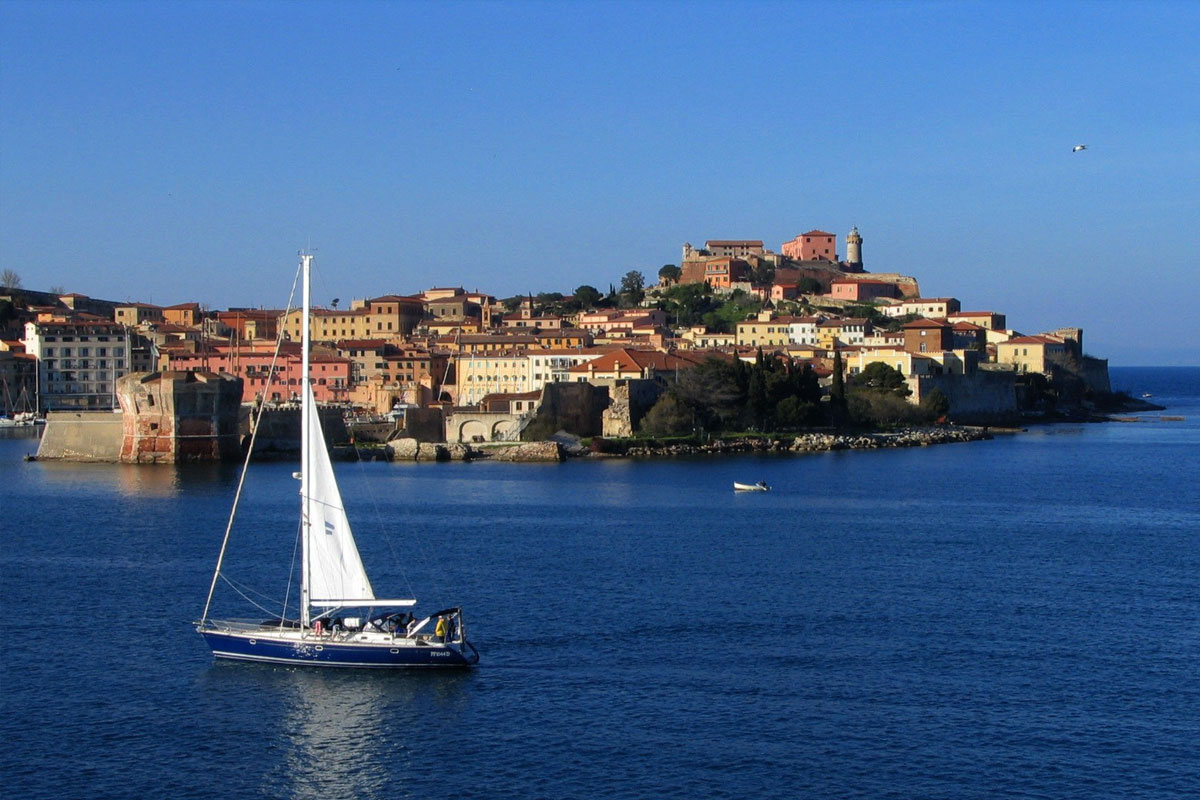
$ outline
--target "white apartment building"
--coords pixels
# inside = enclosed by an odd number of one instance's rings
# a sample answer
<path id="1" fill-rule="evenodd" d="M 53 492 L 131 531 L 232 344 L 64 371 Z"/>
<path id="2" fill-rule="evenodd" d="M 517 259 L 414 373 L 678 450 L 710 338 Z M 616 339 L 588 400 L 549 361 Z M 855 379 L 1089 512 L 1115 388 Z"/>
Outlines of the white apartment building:
<path id="1" fill-rule="evenodd" d="M 530 351 L 527 355 L 530 379 L 529 391 L 539 391 L 548 383 L 568 382 L 572 379 L 568 371 L 573 367 L 598 358 L 603 352 L 578 349 L 559 349 L 555 350 Z"/>
<path id="2" fill-rule="evenodd" d="M 961 305 L 958 299 L 952 298 L 911 298 L 895 304 L 880 306 L 878 310 L 885 316 L 894 317 L 901 317 L 910 314 L 915 314 L 928 319 L 945 319 L 950 315 L 960 312 Z"/>
<path id="3" fill-rule="evenodd" d="M 530 360 L 525 352 L 513 353 L 471 353 L 458 355 L 455 360 L 457 384 L 456 404 L 460 406 L 475 405 L 488 394 L 499 393 L 519 394 L 530 391 Z"/>
<path id="4" fill-rule="evenodd" d="M 117 408 L 116 379 L 133 370 L 130 337 L 124 326 L 108 321 L 58 321 L 26 322 L 24 342 L 26 352 L 37 357 L 40 404 L 45 410 L 100 410 Z"/>
<path id="5" fill-rule="evenodd" d="M 788 325 L 791 343 L 805 345 L 819 345 L 818 325 L 822 322 L 822 318 L 816 317 L 793 317 Z"/>

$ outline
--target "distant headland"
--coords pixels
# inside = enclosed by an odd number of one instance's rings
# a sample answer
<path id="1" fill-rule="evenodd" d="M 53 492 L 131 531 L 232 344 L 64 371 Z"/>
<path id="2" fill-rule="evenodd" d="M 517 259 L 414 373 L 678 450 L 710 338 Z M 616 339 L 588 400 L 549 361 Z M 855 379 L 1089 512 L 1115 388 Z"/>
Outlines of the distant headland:
<path id="1" fill-rule="evenodd" d="M 333 428 L 346 442 L 391 441 L 469 446 L 544 441 L 559 433 L 592 441 L 629 441 L 632 455 L 663 441 L 726 441 L 729 434 L 756 434 L 764 441 L 800 442 L 817 429 L 870 437 L 944 424 L 1016 426 L 1039 420 L 1084 419 L 1152 407 L 1111 391 L 1106 360 L 1085 353 L 1083 329 L 1069 326 L 1031 333 L 1010 328 L 1004 310 L 965 310 L 958 297 L 922 297 L 917 278 L 895 272 L 867 272 L 861 235 L 855 226 L 845 237 L 842 257 L 834 234 L 815 228 L 772 250 L 756 239 L 709 239 L 700 247 L 684 243 L 680 261 L 648 273 L 632 269 L 603 289 L 591 286 L 504 298 L 454 285 L 449 275 L 430 288 L 329 304 L 313 310 L 310 321 L 314 342 L 309 379 L 318 398 L 342 424 Z M 21 412 L 66 424 L 71 415 L 122 410 L 121 441 L 112 460 L 144 462 L 231 458 L 240 453 L 247 408 L 266 403 L 285 417 L 305 377 L 300 374 L 300 311 L 289 308 L 211 308 L 189 301 L 167 306 L 99 300 L 64 290 L 25 290 L 18 274 L 6 269 L 0 280 L 0 364 L 5 418 Z"/>

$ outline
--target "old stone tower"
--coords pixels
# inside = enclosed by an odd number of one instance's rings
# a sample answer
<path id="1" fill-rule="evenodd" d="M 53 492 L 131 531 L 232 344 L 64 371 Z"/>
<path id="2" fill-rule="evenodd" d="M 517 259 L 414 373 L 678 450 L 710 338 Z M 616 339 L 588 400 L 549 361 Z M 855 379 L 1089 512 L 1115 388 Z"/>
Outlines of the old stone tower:
<path id="1" fill-rule="evenodd" d="M 117 394 L 122 410 L 123 434 L 119 461 L 126 463 L 173 463 L 193 461 L 236 460 L 240 455 L 239 412 L 243 388 L 242 379 L 226 374 L 172 371 L 159 373 L 131 373 L 118 379 Z"/>
<path id="2" fill-rule="evenodd" d="M 861 252 L 862 238 L 855 225 L 846 238 L 846 260 L 849 265 L 859 270 L 862 268 L 862 257 Z"/>

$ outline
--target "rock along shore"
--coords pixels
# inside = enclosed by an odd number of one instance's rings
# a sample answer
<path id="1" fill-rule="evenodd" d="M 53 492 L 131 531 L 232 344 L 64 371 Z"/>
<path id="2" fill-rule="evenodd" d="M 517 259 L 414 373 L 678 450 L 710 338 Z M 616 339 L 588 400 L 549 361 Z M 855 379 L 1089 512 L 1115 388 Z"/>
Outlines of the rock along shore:
<path id="1" fill-rule="evenodd" d="M 808 433 L 790 437 L 754 437 L 715 440 L 699 444 L 687 443 L 665 443 L 657 446 L 633 445 L 622 454 L 631 457 L 641 457 L 758 452 L 819 452 L 852 449 L 872 449 L 921 446 L 992 439 L 992 434 L 985 428 L 958 427 L 917 428 L 885 433 Z"/>
<path id="2" fill-rule="evenodd" d="M 677 442 L 655 443 L 595 439 L 591 448 L 569 447 L 554 441 L 516 443 L 509 445 L 476 445 L 416 442 L 412 440 L 395 440 L 388 445 L 388 460 L 426 461 L 457 461 L 483 459 L 512 462 L 558 462 L 570 457 L 632 457 L 636 458 L 726 454 L 754 452 L 816 452 L 840 450 L 911 447 L 991 439 L 994 435 L 986 428 L 962 427 L 929 427 L 882 433 L 813 432 L 786 437 L 744 437 L 697 442 Z"/>

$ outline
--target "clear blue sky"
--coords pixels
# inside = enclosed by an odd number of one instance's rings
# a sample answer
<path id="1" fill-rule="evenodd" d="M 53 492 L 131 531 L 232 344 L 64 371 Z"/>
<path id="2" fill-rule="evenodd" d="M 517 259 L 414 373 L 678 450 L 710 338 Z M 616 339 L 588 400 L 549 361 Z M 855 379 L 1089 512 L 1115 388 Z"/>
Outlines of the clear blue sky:
<path id="1" fill-rule="evenodd" d="M 1200 364 L 1197 275 L 1200 257 L 1200 3 L 772 3 L 360 3 L 18 2 L 0 2 L 0 269 L 16 270 L 27 288 L 58 286 L 106 299 L 272 306 L 285 302 L 299 247 L 318 248 L 318 299 L 362 297 L 449 284 L 505 295 L 613 284 L 632 268 L 653 277 L 663 263 L 679 263 L 681 243 L 717 238 L 758 238 L 774 249 L 803 230 L 860 228 L 867 270 L 914 275 L 927 296 L 958 296 L 967 310 L 999 310 L 1023 333 L 1081 324 L 1087 350 L 1119 364 Z"/>

